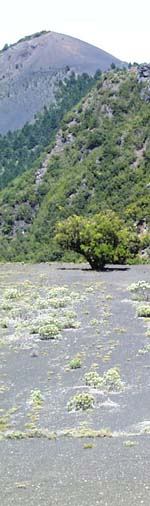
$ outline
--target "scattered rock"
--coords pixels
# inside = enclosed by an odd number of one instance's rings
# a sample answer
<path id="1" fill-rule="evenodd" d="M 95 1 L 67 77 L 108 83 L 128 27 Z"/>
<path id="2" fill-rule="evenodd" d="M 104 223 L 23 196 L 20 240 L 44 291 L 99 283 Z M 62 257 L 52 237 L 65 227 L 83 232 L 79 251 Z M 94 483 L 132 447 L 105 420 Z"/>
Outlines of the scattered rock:
<path id="1" fill-rule="evenodd" d="M 31 352 L 30 356 L 34 358 L 38 357 L 39 354 L 38 349 L 39 348 L 35 347 L 31 350 Z"/>

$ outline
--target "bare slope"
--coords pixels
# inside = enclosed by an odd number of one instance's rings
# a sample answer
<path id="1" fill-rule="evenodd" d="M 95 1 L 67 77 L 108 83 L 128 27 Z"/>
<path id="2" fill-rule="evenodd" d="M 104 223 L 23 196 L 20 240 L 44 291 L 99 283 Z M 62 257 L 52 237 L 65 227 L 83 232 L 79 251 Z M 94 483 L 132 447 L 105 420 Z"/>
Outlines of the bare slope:
<path id="1" fill-rule="evenodd" d="M 47 105 L 54 100 L 56 83 L 61 79 L 69 72 L 68 67 L 78 73 L 86 72 L 93 75 L 97 69 L 105 70 L 109 68 L 113 61 L 117 66 L 121 66 L 122 62 L 111 55 L 89 44 L 68 36 L 51 32 L 41 33 L 41 35 L 28 37 L 0 53 L 0 133 L 3 134 L 10 130 L 14 130 L 20 128 L 27 122 L 33 121 L 35 114 L 43 109 L 44 105 Z"/>

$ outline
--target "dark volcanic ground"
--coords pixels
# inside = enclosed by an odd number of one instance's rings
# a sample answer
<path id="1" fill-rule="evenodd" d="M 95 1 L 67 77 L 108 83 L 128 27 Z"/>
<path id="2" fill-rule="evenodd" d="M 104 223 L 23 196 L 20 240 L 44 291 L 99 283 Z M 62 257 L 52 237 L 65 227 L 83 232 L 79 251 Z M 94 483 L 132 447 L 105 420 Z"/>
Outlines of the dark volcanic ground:
<path id="1" fill-rule="evenodd" d="M 0 493 L 2 506 L 17 506 L 21 504 L 25 506 L 88 506 L 103 505 L 114 506 L 137 506 L 141 504 L 149 506 L 150 500 L 149 466 L 150 448 L 150 341 L 149 319 L 138 318 L 136 311 L 141 302 L 134 301 L 127 287 L 132 283 L 141 280 L 150 281 L 150 266 L 134 266 L 126 269 L 120 267 L 97 273 L 80 266 L 64 265 L 12 265 L 1 265 L 0 278 L 0 352 L 1 356 L 0 371 L 0 440 L 1 456 Z M 118 371 L 122 387 L 102 388 L 86 385 L 84 377 L 85 373 L 95 371 L 102 377 L 112 368 Z M 94 408 L 68 412 L 67 404 L 75 395 L 86 392 L 94 397 Z M 60 331 L 61 337 L 54 339 L 40 339 L 40 330 L 51 318 L 56 322 L 70 322 Z M 70 361 L 77 357 L 80 361 L 81 368 L 71 369 Z"/>

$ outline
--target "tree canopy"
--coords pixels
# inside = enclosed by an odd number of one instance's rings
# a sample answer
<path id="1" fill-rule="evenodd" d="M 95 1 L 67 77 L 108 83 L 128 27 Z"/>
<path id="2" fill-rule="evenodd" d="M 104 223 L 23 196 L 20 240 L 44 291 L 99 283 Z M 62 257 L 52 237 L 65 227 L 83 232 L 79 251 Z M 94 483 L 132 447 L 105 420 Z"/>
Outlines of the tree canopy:
<path id="1" fill-rule="evenodd" d="M 139 245 L 139 240 L 136 233 L 130 230 L 118 216 L 112 211 L 108 211 L 106 212 L 100 213 L 87 218 L 74 215 L 68 218 L 64 221 L 57 224 L 56 236 L 55 239 L 61 248 L 67 250 L 72 250 L 83 255 L 93 269 L 98 270 L 103 269 L 106 263 L 117 263 L 121 264 L 126 262 L 128 258 L 133 258 L 138 251 Z"/>

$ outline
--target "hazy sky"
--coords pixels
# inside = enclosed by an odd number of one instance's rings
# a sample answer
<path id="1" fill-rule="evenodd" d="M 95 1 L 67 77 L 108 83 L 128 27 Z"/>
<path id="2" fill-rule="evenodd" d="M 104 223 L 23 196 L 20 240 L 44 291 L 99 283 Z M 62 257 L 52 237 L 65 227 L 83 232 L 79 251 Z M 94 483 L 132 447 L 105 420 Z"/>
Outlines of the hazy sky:
<path id="1" fill-rule="evenodd" d="M 8 0 L 4 0 L 1 5 L 0 20 L 0 49 L 7 43 L 12 43 L 24 36 L 42 30 L 50 30 L 74 36 L 97 46 L 126 61 L 146 61 L 150 62 L 150 0 L 73 0 Z"/>

